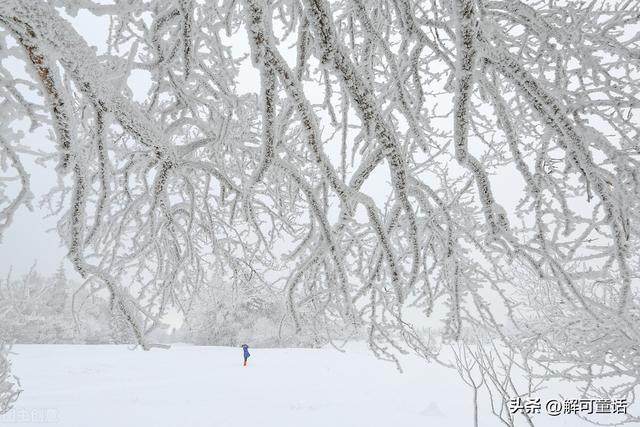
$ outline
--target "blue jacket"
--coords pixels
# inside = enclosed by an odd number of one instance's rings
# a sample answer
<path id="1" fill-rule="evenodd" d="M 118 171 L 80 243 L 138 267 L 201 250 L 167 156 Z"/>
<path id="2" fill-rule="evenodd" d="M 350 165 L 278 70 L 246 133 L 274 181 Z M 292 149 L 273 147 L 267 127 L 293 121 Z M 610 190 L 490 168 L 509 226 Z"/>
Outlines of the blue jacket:
<path id="1" fill-rule="evenodd" d="M 244 353 L 244 357 L 246 358 L 250 356 L 250 354 L 248 350 L 248 346 L 247 344 L 243 344 L 242 346 Z"/>

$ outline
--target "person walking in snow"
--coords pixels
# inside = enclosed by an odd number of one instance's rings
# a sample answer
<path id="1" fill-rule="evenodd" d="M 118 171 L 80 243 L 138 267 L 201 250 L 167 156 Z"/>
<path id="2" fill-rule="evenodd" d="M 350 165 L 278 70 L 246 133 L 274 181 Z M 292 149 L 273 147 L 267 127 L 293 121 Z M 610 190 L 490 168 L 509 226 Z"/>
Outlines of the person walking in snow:
<path id="1" fill-rule="evenodd" d="M 249 351 L 248 350 L 249 346 L 247 344 L 243 344 L 242 347 L 244 355 L 244 362 L 243 366 L 247 366 L 247 361 L 250 355 Z"/>

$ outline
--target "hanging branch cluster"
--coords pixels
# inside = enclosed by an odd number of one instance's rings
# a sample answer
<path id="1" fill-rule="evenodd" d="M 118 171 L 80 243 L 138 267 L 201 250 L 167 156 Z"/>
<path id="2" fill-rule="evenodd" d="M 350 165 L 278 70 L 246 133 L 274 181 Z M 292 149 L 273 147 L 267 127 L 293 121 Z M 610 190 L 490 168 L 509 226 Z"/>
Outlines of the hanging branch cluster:
<path id="1" fill-rule="evenodd" d="M 333 337 L 346 324 L 348 332 L 366 326 L 371 347 L 379 357 L 395 360 L 394 353 L 408 346 L 428 358 L 433 351 L 405 320 L 405 311 L 416 309 L 444 320 L 444 337 L 458 339 L 467 324 L 505 336 L 502 314 L 519 330 L 532 316 L 518 305 L 521 294 L 513 261 L 558 293 L 558 302 L 596 323 L 605 319 L 627 322 L 637 337 L 638 228 L 640 192 L 638 136 L 640 44 L 632 28 L 638 23 L 638 1 L 600 2 L 449 0 L 422 2 L 407 0 L 323 0 L 117 1 L 115 6 L 83 1 L 9 0 L 0 5 L 1 56 L 20 58 L 31 73 L 27 79 L 2 65 L 0 90 L 3 98 L 2 167 L 16 176 L 20 189 L 13 198 L 1 192 L 0 228 L 6 226 L 19 207 L 30 203 L 29 178 L 21 159 L 33 152 L 7 125 L 21 116 L 28 117 L 32 128 L 45 123 L 53 130 L 60 182 L 47 199 L 55 212 L 64 212 L 59 227 L 74 266 L 88 281 L 103 284 L 141 342 L 171 306 L 188 312 L 189 298 L 200 286 L 212 285 L 208 275 L 254 282 L 283 291 L 293 325 Z M 98 55 L 60 13 L 76 14 L 78 7 L 111 20 L 106 52 Z M 238 42 L 246 43 L 260 82 L 260 94 L 244 94 L 238 76 L 245 63 Z M 595 283 L 607 283 L 610 299 L 600 301 L 587 290 Z M 141 101 L 130 90 L 145 75 L 152 85 Z M 517 196 L 496 190 L 509 181 Z M 280 271 L 285 286 L 272 278 Z"/>

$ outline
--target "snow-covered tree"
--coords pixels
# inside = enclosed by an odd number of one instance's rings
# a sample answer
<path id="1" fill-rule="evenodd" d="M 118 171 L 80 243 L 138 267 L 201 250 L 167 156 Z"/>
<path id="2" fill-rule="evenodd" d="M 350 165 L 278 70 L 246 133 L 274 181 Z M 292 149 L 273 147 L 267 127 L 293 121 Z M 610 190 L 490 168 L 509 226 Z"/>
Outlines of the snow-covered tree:
<path id="1" fill-rule="evenodd" d="M 408 347 L 429 358 L 435 352 L 406 319 L 407 312 L 417 311 L 443 321 L 442 339 L 461 339 L 466 328 L 482 330 L 525 352 L 529 341 L 512 338 L 526 332 L 539 304 L 523 294 L 520 269 L 553 291 L 544 307 L 556 316 L 552 326 L 533 322 L 545 344 L 534 347 L 546 357 L 560 357 L 558 328 L 582 325 L 580 340 L 593 329 L 619 326 L 614 347 L 619 362 L 638 366 L 638 246 L 640 205 L 639 148 L 640 39 L 637 34 L 639 1 L 612 1 L 362 0 L 160 0 L 117 0 L 108 6 L 91 0 L 6 0 L 0 4 L 0 54 L 14 63 L 0 63 L 1 116 L 0 163 L 7 176 L 0 181 L 0 232 L 32 197 L 25 156 L 55 159 L 60 180 L 46 200 L 60 218 L 59 229 L 74 267 L 93 286 L 103 287 L 136 340 L 148 348 L 145 336 L 158 326 L 171 307 L 185 312 L 211 274 L 243 281 L 249 276 L 266 289 L 284 292 L 293 328 L 349 335 L 365 327 L 371 348 L 379 357 L 395 360 L 395 353 Z M 103 46 L 93 49 L 71 23 L 79 11 L 110 19 L 109 35 Z M 239 78 L 250 60 L 261 86 L 258 93 L 248 93 Z M 51 130 L 51 144 L 30 144 L 22 134 L 41 126 Z M 580 354 L 572 360 L 587 365 L 611 359 Z M 606 290 L 607 298 L 596 297 L 595 286 Z M 10 125 L 25 117 L 22 130 Z"/>
<path id="2" fill-rule="evenodd" d="M 27 274 L 18 279 L 12 279 L 10 273 L 5 280 L 0 281 L 0 336 L 14 340 L 20 343 L 59 343 L 72 341 L 73 333 L 72 328 L 73 324 L 70 307 L 68 307 L 69 295 L 69 285 L 65 280 L 63 272 L 59 270 L 53 277 L 45 277 L 37 272 L 34 265 Z"/>
<path id="3" fill-rule="evenodd" d="M 200 287 L 193 296 L 191 304 L 185 311 L 184 322 L 177 334 L 179 340 L 202 345 L 218 345 L 239 346 L 245 342 L 250 342 L 253 347 L 280 347 L 315 346 L 322 342 L 318 338 L 322 335 L 311 330 L 305 333 L 296 333 L 288 319 L 288 314 L 282 296 L 267 289 L 259 283 L 248 281 L 227 281 L 216 278 L 217 283 Z"/>
<path id="4" fill-rule="evenodd" d="M 21 391 L 18 386 L 16 379 L 11 376 L 10 362 L 8 359 L 8 354 L 10 347 L 3 342 L 0 346 L 0 415 L 6 413 L 12 408 L 14 403 L 17 399 Z"/>
<path id="5" fill-rule="evenodd" d="M 112 320 L 119 315 L 119 311 L 110 309 L 108 300 L 101 294 L 99 288 L 91 290 L 67 280 L 66 274 L 62 266 L 51 277 L 37 273 L 35 264 L 28 273 L 17 279 L 13 279 L 10 272 L 4 280 L 0 280 L 0 339 L 5 342 L 50 344 L 61 343 L 131 343 L 136 341 L 130 334 L 130 329 L 124 319 L 118 324 Z"/>

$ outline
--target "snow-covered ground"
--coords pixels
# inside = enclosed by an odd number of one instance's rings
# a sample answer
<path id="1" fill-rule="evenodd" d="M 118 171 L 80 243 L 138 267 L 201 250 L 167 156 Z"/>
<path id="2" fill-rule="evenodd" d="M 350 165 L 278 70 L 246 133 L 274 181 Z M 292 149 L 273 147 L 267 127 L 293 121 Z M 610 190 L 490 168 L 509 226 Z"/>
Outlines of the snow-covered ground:
<path id="1" fill-rule="evenodd" d="M 473 426 L 470 391 L 462 385 L 455 372 L 413 357 L 403 359 L 404 374 L 399 373 L 392 364 L 376 360 L 363 345 L 353 344 L 345 354 L 332 349 L 252 349 L 249 367 L 242 367 L 242 350 L 237 348 L 174 345 L 170 350 L 132 351 L 124 346 L 51 345 L 14 345 L 13 370 L 20 378 L 24 391 L 14 409 L 0 418 L 0 425 L 51 425 L 81 427 L 169 426 L 212 427 L 241 426 L 262 427 L 275 426 L 362 427 L 427 426 Z M 573 415 L 551 417 L 543 413 L 535 418 L 537 426 L 587 426 Z M 481 413 L 480 427 L 499 425 L 496 419 Z"/>

